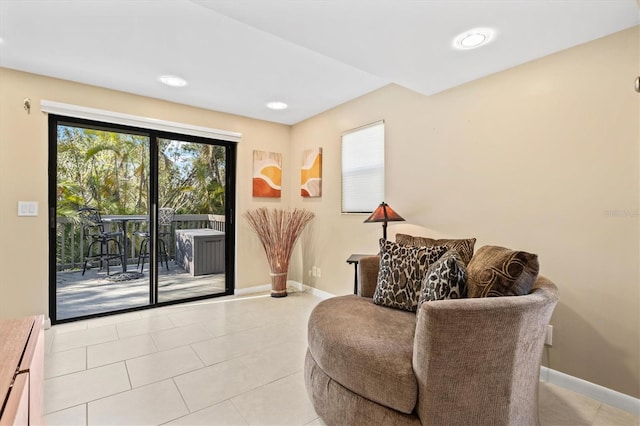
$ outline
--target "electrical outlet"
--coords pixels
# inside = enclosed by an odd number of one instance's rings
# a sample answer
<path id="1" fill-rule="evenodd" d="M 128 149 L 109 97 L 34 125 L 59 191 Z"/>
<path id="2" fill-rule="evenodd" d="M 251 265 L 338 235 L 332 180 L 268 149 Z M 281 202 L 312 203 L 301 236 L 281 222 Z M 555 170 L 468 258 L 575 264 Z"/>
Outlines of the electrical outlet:
<path id="1" fill-rule="evenodd" d="M 312 276 L 315 277 L 317 276 L 317 270 L 316 266 L 313 266 L 311 272 Z"/>
<path id="2" fill-rule="evenodd" d="M 548 325 L 545 339 L 545 345 L 550 346 L 552 346 L 553 338 L 553 327 L 552 325 Z"/>
<path id="3" fill-rule="evenodd" d="M 317 278 L 320 278 L 321 276 L 321 268 L 319 267 L 318 266 L 316 270 L 317 274 Z"/>

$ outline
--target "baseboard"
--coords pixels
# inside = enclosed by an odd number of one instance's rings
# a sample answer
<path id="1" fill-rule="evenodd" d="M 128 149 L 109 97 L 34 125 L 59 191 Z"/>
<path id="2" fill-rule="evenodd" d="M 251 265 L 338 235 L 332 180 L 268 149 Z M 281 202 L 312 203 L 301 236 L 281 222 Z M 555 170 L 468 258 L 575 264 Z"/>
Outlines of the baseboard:
<path id="1" fill-rule="evenodd" d="M 309 292 L 313 295 L 318 297 L 322 299 L 327 299 L 335 296 L 334 294 L 317 289 L 318 288 L 311 287 L 307 285 L 299 283 L 295 283 L 301 286 L 299 287 L 303 290 L 301 291 Z"/>
<path id="2" fill-rule="evenodd" d="M 640 399 L 615 391 L 570 375 L 542 366 L 540 373 L 540 377 L 541 381 L 548 382 L 587 396 L 591 398 L 623 410 L 631 413 L 635 415 L 640 415 Z"/>
<path id="3" fill-rule="evenodd" d="M 294 289 L 303 292 L 308 292 L 322 299 L 327 299 L 336 295 L 314 288 L 302 283 L 296 281 L 288 280 L 287 283 L 287 289 Z M 271 284 L 265 284 L 263 285 L 243 288 L 234 290 L 234 295 L 244 295 L 253 293 L 266 292 L 271 290 Z"/>
<path id="4" fill-rule="evenodd" d="M 265 284 L 263 285 L 262 285 L 250 287 L 238 289 L 237 288 L 234 290 L 234 294 L 237 295 L 244 295 L 253 293 L 266 292 L 271 290 L 271 284 Z"/>

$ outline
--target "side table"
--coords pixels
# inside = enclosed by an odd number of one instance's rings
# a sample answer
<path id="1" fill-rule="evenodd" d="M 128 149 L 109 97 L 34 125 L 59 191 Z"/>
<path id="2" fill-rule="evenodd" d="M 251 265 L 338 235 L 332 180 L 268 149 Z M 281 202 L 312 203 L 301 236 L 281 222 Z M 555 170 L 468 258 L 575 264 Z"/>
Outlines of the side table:
<path id="1" fill-rule="evenodd" d="M 354 294 L 357 294 L 358 286 L 358 265 L 361 258 L 365 257 L 372 256 L 371 254 L 351 254 L 347 260 L 346 262 L 349 264 L 353 264 L 354 266 Z"/>

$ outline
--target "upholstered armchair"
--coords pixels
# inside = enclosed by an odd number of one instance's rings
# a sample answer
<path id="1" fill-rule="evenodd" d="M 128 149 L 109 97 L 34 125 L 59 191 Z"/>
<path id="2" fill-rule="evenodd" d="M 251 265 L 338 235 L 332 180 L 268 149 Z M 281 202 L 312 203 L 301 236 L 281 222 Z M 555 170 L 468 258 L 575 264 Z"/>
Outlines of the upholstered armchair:
<path id="1" fill-rule="evenodd" d="M 558 290 L 552 282 L 539 275 L 530 293 L 522 296 L 512 296 L 442 300 L 424 303 L 416 313 L 375 305 L 371 299 L 376 287 L 379 259 L 373 256 L 361 259 L 359 295 L 340 296 L 325 300 L 318 304 L 310 316 L 308 324 L 308 348 L 305 364 L 305 380 L 308 392 L 318 414 L 329 425 L 537 425 L 539 372 L 547 325 L 558 298 Z"/>

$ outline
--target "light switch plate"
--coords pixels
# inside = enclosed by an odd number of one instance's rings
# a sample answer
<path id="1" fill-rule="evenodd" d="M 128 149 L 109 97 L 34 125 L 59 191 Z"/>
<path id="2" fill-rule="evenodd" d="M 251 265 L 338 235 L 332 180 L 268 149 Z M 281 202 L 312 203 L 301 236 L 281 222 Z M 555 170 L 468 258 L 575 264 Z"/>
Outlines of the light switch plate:
<path id="1" fill-rule="evenodd" d="M 18 201 L 18 216 L 38 216 L 38 201 Z"/>

